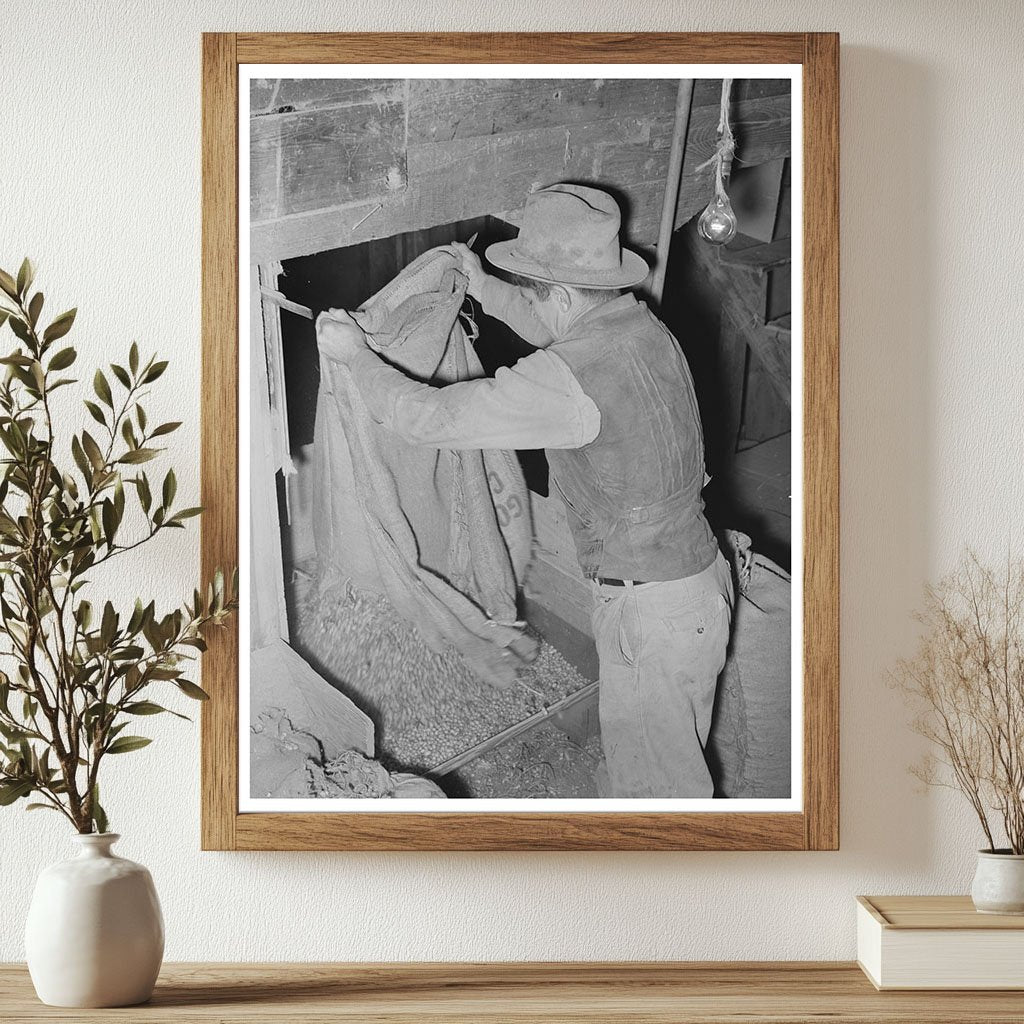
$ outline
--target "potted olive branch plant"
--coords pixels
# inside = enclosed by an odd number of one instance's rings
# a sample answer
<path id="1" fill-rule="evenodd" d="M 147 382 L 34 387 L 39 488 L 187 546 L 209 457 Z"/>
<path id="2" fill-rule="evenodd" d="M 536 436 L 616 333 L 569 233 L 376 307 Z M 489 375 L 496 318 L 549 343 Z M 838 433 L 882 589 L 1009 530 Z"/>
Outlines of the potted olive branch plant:
<path id="1" fill-rule="evenodd" d="M 971 895 L 979 912 L 1024 914 L 1024 561 L 1008 558 L 1005 571 L 993 571 L 970 552 L 960 567 L 926 590 L 924 610 L 915 617 L 924 627 L 915 656 L 898 662 L 894 680 L 919 711 L 912 728 L 936 744 L 938 756 L 931 754 L 911 770 L 923 783 L 957 789 L 966 797 L 977 816 L 988 847 L 981 849 Z"/>
<path id="2" fill-rule="evenodd" d="M 29 809 L 51 809 L 67 818 L 82 840 L 83 856 L 43 871 L 30 912 L 27 939 L 30 969 L 41 999 L 61 1005 L 123 1005 L 149 998 L 162 957 L 162 922 L 148 871 L 112 855 L 108 819 L 100 798 L 100 770 L 107 757 L 140 750 L 152 740 L 129 730 L 131 724 L 162 713 L 186 718 L 154 698 L 156 689 L 170 687 L 197 701 L 208 695 L 185 675 L 205 646 L 204 629 L 224 624 L 237 604 L 237 575 L 227 584 L 222 572 L 180 607 L 160 614 L 152 600 L 137 599 L 129 612 L 89 599 L 91 575 L 200 513 L 199 507 L 177 507 L 175 471 L 168 469 L 157 487 L 143 467 L 161 455 L 160 440 L 181 426 L 178 422 L 149 423 L 142 401 L 168 365 L 154 357 L 144 360 L 134 342 L 124 363 L 96 370 L 84 406 L 96 426 L 62 435 L 54 416 L 53 393 L 75 383 L 76 350 L 62 341 L 74 325 L 76 310 L 68 310 L 42 327 L 43 293 L 33 290 L 34 269 L 26 259 L 15 276 L 0 270 L 0 329 L 6 322 L 18 343 L 1 361 L 0 394 L 0 656 L 0 806 L 25 801 Z M 94 888 L 101 861 L 115 863 L 118 877 L 134 874 L 137 886 L 121 890 L 117 941 L 104 948 L 82 948 L 74 918 L 89 909 L 66 896 L 58 907 L 54 891 L 68 891 L 76 870 L 89 870 Z M 130 917 L 142 914 L 133 938 Z"/>

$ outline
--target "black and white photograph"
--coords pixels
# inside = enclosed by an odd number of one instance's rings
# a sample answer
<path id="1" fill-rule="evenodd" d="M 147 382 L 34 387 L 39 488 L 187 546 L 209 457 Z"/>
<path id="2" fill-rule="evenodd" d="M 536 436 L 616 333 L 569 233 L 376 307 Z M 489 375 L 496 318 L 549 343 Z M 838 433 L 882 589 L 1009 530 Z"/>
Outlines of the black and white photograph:
<path id="1" fill-rule="evenodd" d="M 745 66 L 241 66 L 239 79 L 241 320 L 239 478 L 242 617 L 240 806 L 244 810 L 798 810 L 802 725 L 801 130 L 799 67 Z"/>

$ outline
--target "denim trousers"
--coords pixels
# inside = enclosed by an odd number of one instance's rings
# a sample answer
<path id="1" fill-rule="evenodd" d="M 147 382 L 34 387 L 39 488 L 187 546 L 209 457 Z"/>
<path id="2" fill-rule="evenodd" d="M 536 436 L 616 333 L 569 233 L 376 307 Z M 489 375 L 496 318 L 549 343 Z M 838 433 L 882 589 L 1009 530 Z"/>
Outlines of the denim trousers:
<path id="1" fill-rule="evenodd" d="M 595 583 L 592 621 L 600 668 L 599 716 L 610 798 L 711 798 L 715 788 L 705 757 L 719 675 L 725 665 L 734 597 L 730 566 L 720 552 L 710 567 L 685 579 L 618 586 Z"/>

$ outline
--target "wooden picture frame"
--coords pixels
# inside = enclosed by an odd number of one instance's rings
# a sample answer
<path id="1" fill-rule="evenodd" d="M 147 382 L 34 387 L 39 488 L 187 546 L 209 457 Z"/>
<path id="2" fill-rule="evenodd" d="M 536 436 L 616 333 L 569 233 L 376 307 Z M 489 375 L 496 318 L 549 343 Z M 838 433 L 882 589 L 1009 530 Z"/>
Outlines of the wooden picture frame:
<path id="1" fill-rule="evenodd" d="M 239 812 L 239 640 L 237 626 L 213 639 L 203 661 L 203 685 L 212 695 L 202 714 L 202 848 L 212 850 L 834 850 L 839 844 L 839 703 L 838 184 L 838 35 L 829 33 L 731 34 L 252 34 L 205 33 L 202 44 L 203 258 L 202 303 L 202 572 L 208 579 L 216 567 L 238 563 L 239 326 L 238 67 L 244 64 L 323 63 L 802 64 L 803 116 L 803 306 L 804 328 L 803 418 L 804 472 L 802 810 L 790 812 L 631 813 L 319 813 Z"/>

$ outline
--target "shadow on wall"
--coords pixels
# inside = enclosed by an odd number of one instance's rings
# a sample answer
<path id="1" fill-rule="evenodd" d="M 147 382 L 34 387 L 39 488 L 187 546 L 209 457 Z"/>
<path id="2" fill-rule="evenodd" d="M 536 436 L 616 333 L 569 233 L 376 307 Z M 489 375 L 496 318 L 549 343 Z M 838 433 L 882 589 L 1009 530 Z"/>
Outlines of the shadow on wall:
<path id="1" fill-rule="evenodd" d="M 930 170 L 939 154 L 935 127 L 936 77 L 933 69 L 869 47 L 842 47 L 841 100 L 842 145 L 840 202 L 841 242 L 841 622 L 842 679 L 841 846 L 846 858 L 863 859 L 865 869 L 889 864 L 901 871 L 925 871 L 940 823 L 928 821 L 930 805 L 906 767 L 918 758 L 922 743 L 909 729 L 910 712 L 886 680 L 897 658 L 910 652 L 915 631 L 910 612 L 920 605 L 923 584 L 932 573 L 933 526 L 928 504 L 934 476 L 932 352 L 938 254 L 933 240 L 934 192 Z"/>

